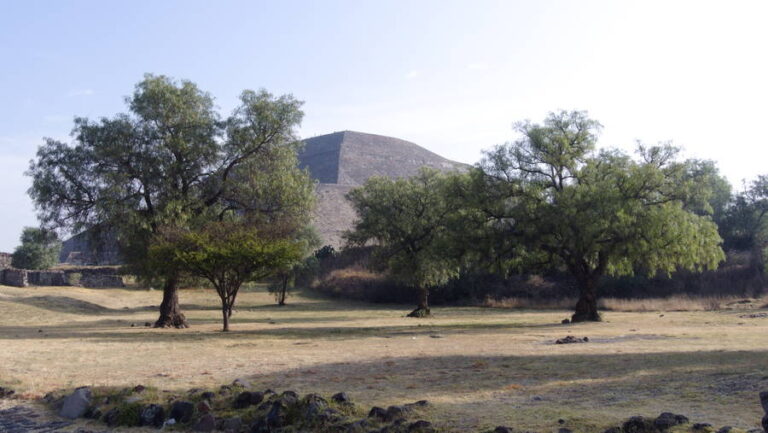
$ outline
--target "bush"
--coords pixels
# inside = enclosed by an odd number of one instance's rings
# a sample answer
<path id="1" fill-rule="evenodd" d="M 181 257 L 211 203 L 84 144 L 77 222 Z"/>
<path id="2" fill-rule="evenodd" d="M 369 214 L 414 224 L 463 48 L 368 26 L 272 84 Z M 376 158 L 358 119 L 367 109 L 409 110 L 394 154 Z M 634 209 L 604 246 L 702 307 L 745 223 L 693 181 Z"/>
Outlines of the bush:
<path id="1" fill-rule="evenodd" d="M 14 252 L 12 258 L 12 266 L 16 268 L 37 270 L 50 268 L 58 263 L 59 255 L 62 246 L 55 232 L 43 229 L 30 227 L 25 227 L 20 238 L 21 244 Z"/>

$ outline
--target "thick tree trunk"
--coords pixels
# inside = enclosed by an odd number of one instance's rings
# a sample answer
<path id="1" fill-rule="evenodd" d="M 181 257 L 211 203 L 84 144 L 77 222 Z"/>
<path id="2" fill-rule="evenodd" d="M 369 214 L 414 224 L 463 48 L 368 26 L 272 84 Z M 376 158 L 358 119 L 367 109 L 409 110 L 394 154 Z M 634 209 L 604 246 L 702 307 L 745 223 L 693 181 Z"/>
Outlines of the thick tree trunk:
<path id="1" fill-rule="evenodd" d="M 185 316 L 181 311 L 178 298 L 178 290 L 176 278 L 170 278 L 165 281 L 163 292 L 163 299 L 160 308 L 160 315 L 154 325 L 157 328 L 188 328 L 189 326 Z"/>
<path id="2" fill-rule="evenodd" d="M 601 321 L 601 317 L 597 308 L 597 278 L 588 277 L 579 279 L 579 284 L 581 292 L 580 297 L 576 305 L 574 313 L 571 320 L 572 322 Z"/>
<path id="3" fill-rule="evenodd" d="M 428 300 L 429 290 L 426 288 L 419 288 L 419 295 L 418 304 L 417 308 L 407 315 L 407 317 L 412 317 L 421 318 L 430 316 L 431 314 L 428 304 Z"/>

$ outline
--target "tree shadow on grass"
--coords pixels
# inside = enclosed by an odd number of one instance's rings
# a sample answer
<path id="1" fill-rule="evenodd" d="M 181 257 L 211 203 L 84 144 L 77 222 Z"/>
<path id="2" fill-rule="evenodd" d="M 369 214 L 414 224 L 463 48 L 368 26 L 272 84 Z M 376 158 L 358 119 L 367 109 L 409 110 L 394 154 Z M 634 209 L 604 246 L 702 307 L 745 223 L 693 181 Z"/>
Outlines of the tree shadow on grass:
<path id="1" fill-rule="evenodd" d="M 491 331 L 500 333 L 514 329 L 526 328 L 537 329 L 561 326 L 557 324 L 533 324 L 515 323 L 427 324 L 415 323 L 411 325 L 381 326 L 281 326 L 279 320 L 273 324 L 269 323 L 261 329 L 237 329 L 238 323 L 247 324 L 248 318 L 242 321 L 234 320 L 231 325 L 233 329 L 229 332 L 212 331 L 208 330 L 198 331 L 193 327 L 198 321 L 192 321 L 193 328 L 184 330 L 143 328 L 139 322 L 127 320 L 107 320 L 84 322 L 74 322 L 52 326 L 0 326 L 0 339 L 87 339 L 106 342 L 140 341 L 169 342 L 209 340 L 283 339 L 294 340 L 342 340 L 377 337 L 382 338 L 413 337 L 442 338 L 455 334 L 479 334 Z M 310 321 L 296 317 L 295 322 Z M 252 323 L 264 323 L 259 319 L 254 319 Z M 219 323 L 212 319 L 206 323 Z"/>

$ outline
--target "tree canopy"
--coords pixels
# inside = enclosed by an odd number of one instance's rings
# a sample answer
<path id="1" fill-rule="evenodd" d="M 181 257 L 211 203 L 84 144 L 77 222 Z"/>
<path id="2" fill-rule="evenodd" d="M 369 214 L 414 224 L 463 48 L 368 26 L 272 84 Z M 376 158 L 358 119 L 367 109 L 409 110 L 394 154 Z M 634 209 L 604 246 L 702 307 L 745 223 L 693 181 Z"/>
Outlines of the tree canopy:
<path id="1" fill-rule="evenodd" d="M 301 102 L 289 95 L 276 97 L 266 91 L 242 91 L 240 105 L 225 119 L 215 110 L 213 98 L 190 81 L 177 81 L 165 76 L 146 75 L 126 101 L 130 112 L 96 120 L 76 118 L 72 144 L 49 139 L 40 147 L 28 173 L 34 180 L 29 192 L 36 205 L 39 217 L 46 226 L 78 231 L 98 227 L 116 231 L 124 259 L 140 275 L 151 275 L 146 258 L 151 239 L 161 231 L 172 227 L 182 229 L 205 218 L 221 218 L 224 214 L 258 208 L 266 214 L 275 209 L 276 203 L 266 203 L 258 197 L 274 180 L 259 179 L 246 187 L 251 196 L 243 196 L 243 181 L 249 181 L 254 166 L 269 160 L 282 152 L 295 152 L 297 138 L 294 131 L 302 119 Z M 179 308 L 177 287 L 180 276 L 170 273 L 163 276 L 164 296 L 156 326 L 188 326 Z"/>
<path id="2" fill-rule="evenodd" d="M 25 227 L 20 238 L 21 243 L 15 250 L 12 256 L 12 266 L 22 269 L 48 269 L 57 264 L 59 260 L 59 255 L 62 246 L 57 235 L 54 231 L 31 227 Z"/>
<path id="3" fill-rule="evenodd" d="M 701 206 L 712 195 L 703 176 L 692 161 L 677 161 L 678 150 L 667 144 L 656 146 L 639 146 L 637 160 L 618 150 L 608 149 L 598 151 L 595 147 L 600 125 L 585 113 L 565 111 L 551 114 L 541 125 L 527 122 L 516 124 L 522 138 L 489 151 L 474 174 L 475 203 L 487 217 L 488 227 L 498 241 L 493 245 L 503 257 L 506 269 L 566 269 L 578 282 L 580 295 L 573 321 L 600 320 L 597 310 L 597 283 L 604 274 L 625 275 L 640 270 L 652 274 L 659 271 L 669 273 L 679 268 L 694 269 L 714 268 L 724 258 L 717 229 L 708 213 L 712 210 Z"/>
<path id="4" fill-rule="evenodd" d="M 410 315 L 416 317 L 429 315 L 428 297 L 429 289 L 445 283 L 451 278 L 457 276 L 460 268 L 459 259 L 450 252 L 451 224 L 456 215 L 456 203 L 451 200 L 450 187 L 454 175 L 441 173 L 430 169 L 422 169 L 418 175 L 408 179 L 371 178 L 362 187 L 352 190 L 347 196 L 357 213 L 358 218 L 353 229 L 345 235 L 349 244 L 360 245 L 373 242 L 376 259 L 381 261 L 396 279 L 418 290 L 419 296 L 418 306 Z"/>

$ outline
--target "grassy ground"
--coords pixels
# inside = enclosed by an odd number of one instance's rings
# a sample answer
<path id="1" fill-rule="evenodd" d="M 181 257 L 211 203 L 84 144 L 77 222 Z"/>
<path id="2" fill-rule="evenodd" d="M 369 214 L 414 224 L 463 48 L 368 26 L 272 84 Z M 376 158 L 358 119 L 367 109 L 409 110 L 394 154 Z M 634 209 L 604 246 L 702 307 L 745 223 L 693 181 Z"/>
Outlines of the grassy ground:
<path id="1" fill-rule="evenodd" d="M 0 286 L 0 384 L 9 384 L 31 398 L 53 390 L 77 386 L 131 386 L 139 384 L 180 391 L 195 387 L 213 387 L 245 377 L 258 387 L 329 394 L 345 390 L 358 404 L 383 406 L 427 399 L 433 403 L 431 418 L 448 431 L 471 431 L 503 425 L 539 431 L 557 431 L 559 418 L 575 431 L 599 431 L 632 415 L 654 416 L 665 410 L 685 414 L 694 421 L 748 428 L 758 426 L 762 415 L 757 393 L 768 388 L 768 317 L 740 317 L 760 311 L 741 309 L 760 304 L 736 304 L 739 309 L 683 312 L 607 312 L 603 323 L 560 325 L 568 311 L 526 311 L 495 308 L 434 308 L 434 319 L 405 319 L 409 306 L 373 306 L 294 296 L 285 307 L 276 307 L 271 296 L 260 290 L 242 292 L 230 333 L 221 333 L 218 299 L 212 291 L 188 290 L 181 292 L 182 304 L 193 328 L 178 330 L 144 328 L 144 322 L 153 322 L 162 295 L 159 291 L 73 288 L 16 288 Z M 566 335 L 589 336 L 589 344 L 556 345 L 551 342 Z"/>

